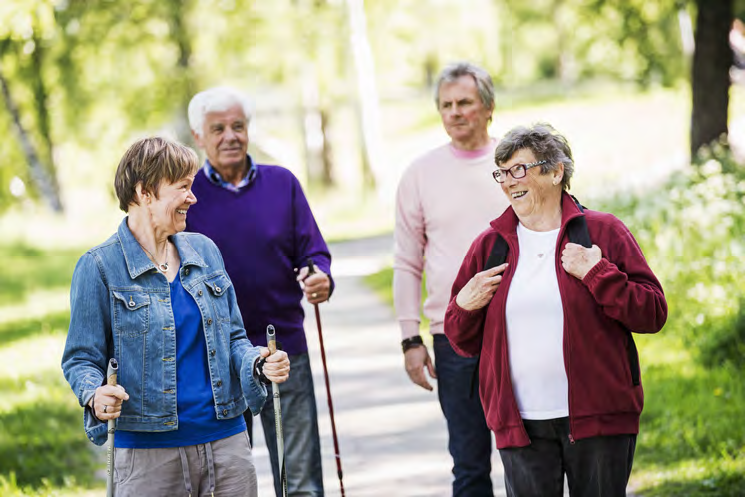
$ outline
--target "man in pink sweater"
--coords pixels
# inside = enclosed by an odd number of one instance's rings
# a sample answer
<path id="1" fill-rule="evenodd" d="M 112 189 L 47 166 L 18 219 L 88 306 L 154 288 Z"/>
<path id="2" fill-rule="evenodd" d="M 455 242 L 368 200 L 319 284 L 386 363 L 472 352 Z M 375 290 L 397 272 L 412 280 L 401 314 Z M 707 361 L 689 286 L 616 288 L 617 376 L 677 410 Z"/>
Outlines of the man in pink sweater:
<path id="1" fill-rule="evenodd" d="M 493 156 L 497 141 L 487 133 L 494 108 L 494 90 L 491 78 L 485 70 L 470 63 L 462 62 L 447 66 L 438 77 L 435 99 L 445 129 L 452 141 L 421 156 L 405 171 L 398 188 L 395 233 L 394 276 L 394 302 L 402 333 L 406 369 L 412 382 L 430 391 L 434 390 L 424 372 L 437 379 L 439 400 L 449 430 L 449 449 L 454 461 L 453 497 L 476 497 L 493 496 L 491 478 L 491 439 L 478 394 L 478 384 L 471 386 L 477 359 L 460 357 L 453 350 L 443 332 L 443 324 L 452 286 L 463 259 L 474 239 L 489 226 L 490 221 L 500 216 L 509 204 L 508 199 L 492 180 L 491 173 L 496 168 Z M 422 310 L 430 322 L 430 332 L 433 336 L 434 364 L 419 333 L 422 278 L 425 273 L 427 297 Z"/>

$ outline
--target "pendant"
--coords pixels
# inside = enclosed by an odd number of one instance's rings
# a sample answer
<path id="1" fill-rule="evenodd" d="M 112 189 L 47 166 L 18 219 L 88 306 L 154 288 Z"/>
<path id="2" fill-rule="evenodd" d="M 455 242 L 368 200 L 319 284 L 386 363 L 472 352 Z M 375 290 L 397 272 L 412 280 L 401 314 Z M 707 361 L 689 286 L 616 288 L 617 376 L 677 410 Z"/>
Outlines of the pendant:
<path id="1" fill-rule="evenodd" d="M 158 265 L 158 269 L 163 273 L 167 273 L 167 272 L 169 268 L 168 262 L 163 263 L 159 264 Z"/>

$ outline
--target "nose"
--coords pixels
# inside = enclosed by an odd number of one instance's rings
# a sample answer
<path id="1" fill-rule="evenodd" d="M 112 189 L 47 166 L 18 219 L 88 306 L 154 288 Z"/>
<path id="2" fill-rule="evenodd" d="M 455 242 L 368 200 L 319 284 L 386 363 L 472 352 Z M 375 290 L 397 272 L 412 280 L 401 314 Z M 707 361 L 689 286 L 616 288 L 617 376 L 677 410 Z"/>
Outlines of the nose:
<path id="1" fill-rule="evenodd" d="M 193 205 L 197 203 L 197 198 L 191 189 L 190 189 L 186 198 L 186 202 L 190 205 Z"/>

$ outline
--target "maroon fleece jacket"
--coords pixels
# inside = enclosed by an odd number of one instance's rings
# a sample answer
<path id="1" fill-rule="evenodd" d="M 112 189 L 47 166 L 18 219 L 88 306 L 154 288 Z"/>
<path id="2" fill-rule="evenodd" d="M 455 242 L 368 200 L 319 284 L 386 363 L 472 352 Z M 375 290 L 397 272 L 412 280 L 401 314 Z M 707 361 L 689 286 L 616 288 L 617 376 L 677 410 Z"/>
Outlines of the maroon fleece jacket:
<path id="1" fill-rule="evenodd" d="M 643 403 L 643 392 L 639 375 L 638 356 L 630 333 L 657 333 L 663 326 L 667 317 L 667 306 L 661 285 L 650 269 L 637 243 L 625 225 L 613 215 L 585 209 L 584 215 L 566 192 L 562 199 L 562 222 L 557 244 L 555 265 L 564 313 L 563 349 L 569 388 L 570 441 L 607 434 L 637 434 Z M 518 218 L 511 207 L 503 215 L 491 222 L 491 226 L 474 241 L 463 262 L 452 289 L 451 299 L 445 317 L 445 333 L 456 351 L 463 356 L 481 355 L 479 370 L 479 392 L 489 428 L 494 431 L 498 448 L 528 446 L 530 440 L 524 428 L 513 392 L 508 355 L 505 308 L 510 283 L 516 269 L 519 253 L 517 233 Z M 463 310 L 455 301 L 458 293 L 475 274 L 482 271 L 498 234 L 504 238 L 510 248 L 506 259 L 509 265 L 493 298 L 485 308 L 472 311 Z M 580 280 L 566 272 L 561 265 L 561 254 L 569 240 L 566 227 L 570 220 L 583 214 L 586 218 L 591 241 L 601 249 L 603 258 Z M 541 302 L 536 301 L 535 312 L 541 312 Z"/>

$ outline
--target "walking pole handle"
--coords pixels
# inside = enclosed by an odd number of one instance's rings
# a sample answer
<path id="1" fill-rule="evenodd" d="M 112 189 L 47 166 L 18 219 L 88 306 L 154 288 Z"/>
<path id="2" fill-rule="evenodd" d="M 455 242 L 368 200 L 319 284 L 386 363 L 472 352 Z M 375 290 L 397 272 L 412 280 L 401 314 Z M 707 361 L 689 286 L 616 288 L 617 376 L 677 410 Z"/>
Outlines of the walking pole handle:
<path id="1" fill-rule="evenodd" d="M 272 389 L 273 403 L 275 418 L 275 428 L 277 440 L 277 445 L 279 472 L 283 497 L 287 497 L 287 482 L 284 457 L 285 456 L 280 397 L 279 387 L 274 381 L 271 384 Z M 277 351 L 276 341 L 276 331 L 273 325 L 267 325 L 266 335 L 267 339 L 267 347 L 272 355 Z"/>
<path id="2" fill-rule="evenodd" d="M 315 273 L 315 266 L 313 260 L 310 258 L 308 258 L 306 263 L 308 270 L 308 275 L 311 275 Z"/>
<path id="3" fill-rule="evenodd" d="M 274 354 L 277 350 L 276 345 L 276 333 L 275 329 L 273 325 L 267 325 L 267 346 L 270 352 L 270 354 Z"/>
<path id="4" fill-rule="evenodd" d="M 114 447 L 115 419 L 109 419 L 107 427 L 108 429 L 107 452 L 107 497 L 113 497 L 113 463 Z M 107 385 L 116 386 L 117 384 L 118 362 L 114 357 L 109 360 L 107 371 Z"/>

